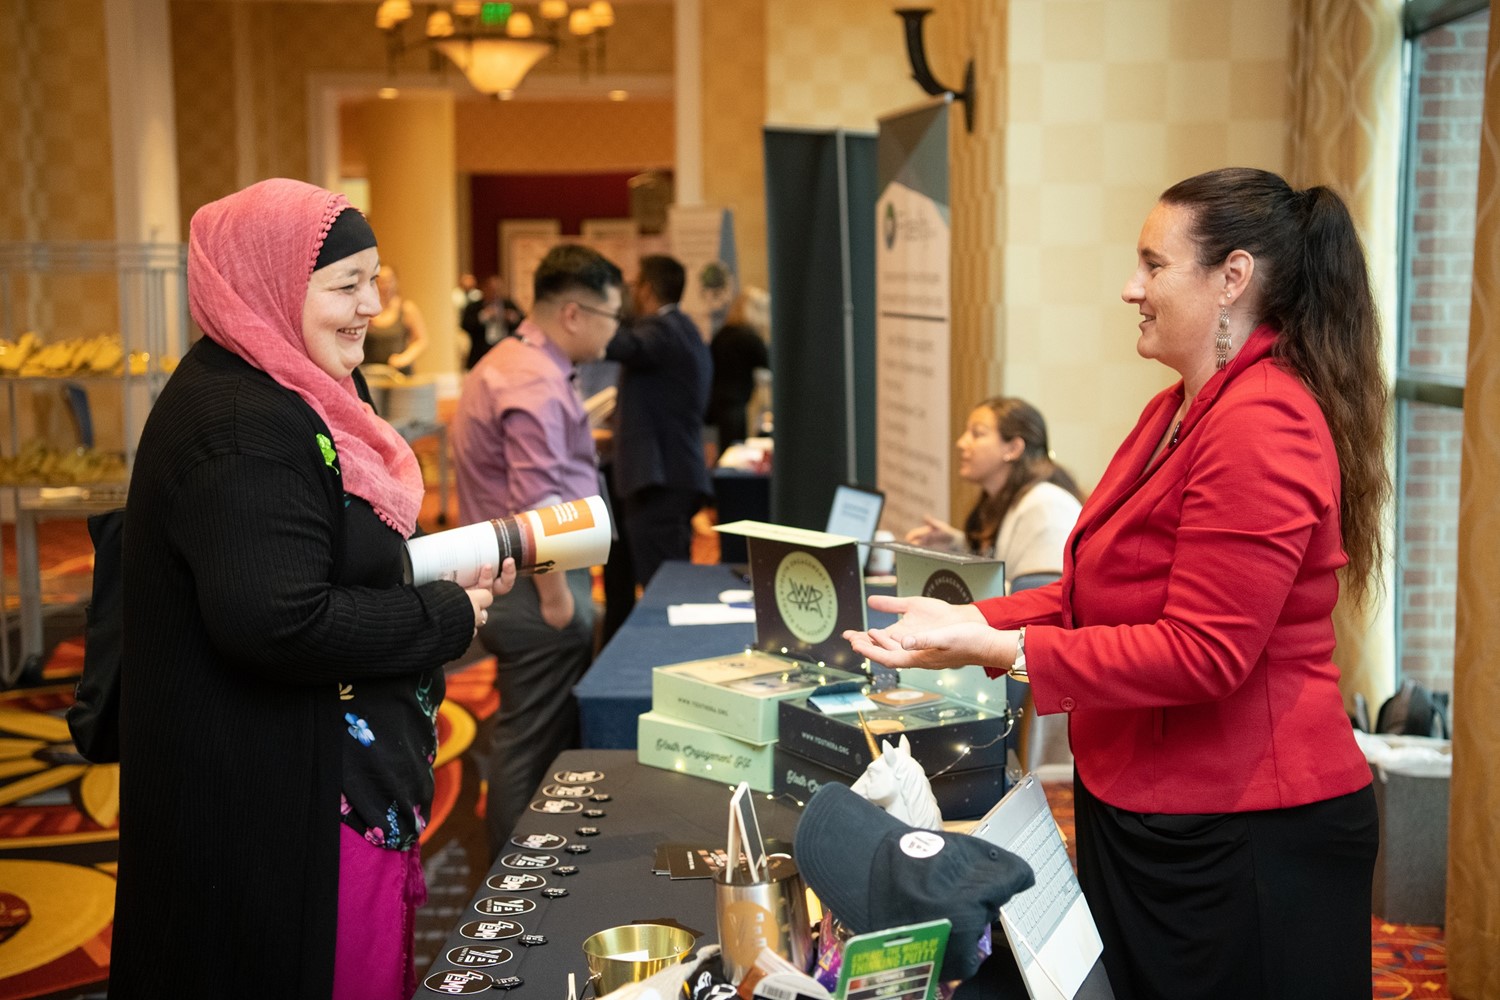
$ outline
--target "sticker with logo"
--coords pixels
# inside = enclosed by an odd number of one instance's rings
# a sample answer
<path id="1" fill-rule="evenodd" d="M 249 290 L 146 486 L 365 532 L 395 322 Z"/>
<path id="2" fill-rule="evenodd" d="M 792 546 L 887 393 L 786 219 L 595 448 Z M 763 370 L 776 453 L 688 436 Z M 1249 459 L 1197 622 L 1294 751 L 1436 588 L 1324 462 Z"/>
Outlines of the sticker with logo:
<path id="1" fill-rule="evenodd" d="M 545 935 L 539 934 L 527 934 L 520 937 L 519 943 L 527 947 L 546 945 L 548 940 Z"/>
<path id="2" fill-rule="evenodd" d="M 496 979 L 494 983 L 494 988 L 507 991 L 521 987 L 524 983 L 523 978 L 518 976 L 510 976 Z"/>
<path id="3" fill-rule="evenodd" d="M 582 826 L 577 828 L 575 832 L 580 836 L 585 837 L 592 837 L 597 836 L 600 832 L 599 827 L 589 826 Z"/>
<path id="4" fill-rule="evenodd" d="M 932 573 L 923 585 L 921 596 L 932 597 L 953 604 L 969 604 L 974 602 L 972 592 L 965 581 L 952 570 L 941 568 Z"/>
<path id="5" fill-rule="evenodd" d="M 569 894 L 567 889 L 562 887 L 553 887 L 541 890 L 541 895 L 550 899 L 554 899 L 566 897 Z"/>
<path id="6" fill-rule="evenodd" d="M 560 771 L 553 774 L 554 781 L 565 784 L 586 784 L 603 780 L 605 777 L 605 773 L 595 770 L 588 770 L 584 771 Z"/>
<path id="7" fill-rule="evenodd" d="M 472 940 L 493 941 L 517 937 L 525 931 L 521 924 L 508 920 L 496 918 L 497 919 L 471 921 L 462 925 L 459 931 L 462 936 Z"/>
<path id="8" fill-rule="evenodd" d="M 903 853 L 909 857 L 916 859 L 924 859 L 934 856 L 943 850 L 945 843 L 942 837 L 930 831 L 915 830 L 905 834 L 900 838 L 899 845 Z"/>
<path id="9" fill-rule="evenodd" d="M 565 848 L 567 852 L 577 855 L 589 853 L 592 850 L 588 844 L 572 844 Z"/>
<path id="10" fill-rule="evenodd" d="M 501 864 L 508 868 L 526 870 L 543 870 L 555 867 L 558 863 L 558 858 L 548 854 L 520 852 L 513 852 L 501 857 Z"/>
<path id="11" fill-rule="evenodd" d="M 541 794 L 548 797 L 570 799 L 582 799 L 595 793 L 592 787 L 585 785 L 548 784 L 542 788 Z"/>
<path id="12" fill-rule="evenodd" d="M 582 815 L 587 818 L 594 819 L 602 818 L 607 815 L 606 811 L 598 808 L 591 808 L 582 811 Z"/>
<path id="13" fill-rule="evenodd" d="M 522 897 L 512 896 L 489 896 L 476 901 L 473 908 L 479 913 L 491 916 L 511 916 L 523 914 L 535 909 L 537 904 L 534 900 Z"/>
<path id="14" fill-rule="evenodd" d="M 581 802 L 565 799 L 541 799 L 531 803 L 529 807 L 532 811 L 548 814 L 564 814 L 578 812 L 582 810 Z"/>
<path id="15" fill-rule="evenodd" d="M 599 793 L 590 796 L 590 801 L 600 803 L 609 802 L 613 797 L 607 793 Z"/>
<path id="16" fill-rule="evenodd" d="M 513 959 L 513 952 L 505 947 L 497 946 L 462 946 L 448 950 L 445 955 L 445 960 L 454 966 L 469 967 L 485 967 L 498 965 Z"/>
<path id="17" fill-rule="evenodd" d="M 491 889 L 503 892 L 516 892 L 529 891 L 541 888 L 547 885 L 546 879 L 540 875 L 527 873 L 504 873 L 490 876 L 486 881 L 486 885 Z"/>
<path id="18" fill-rule="evenodd" d="M 531 850 L 546 851 L 559 849 L 566 844 L 566 837 L 553 833 L 534 833 L 532 834 L 513 836 L 510 843 L 515 846 Z"/>
<path id="19" fill-rule="evenodd" d="M 783 558 L 776 571 L 773 584 L 777 610 L 790 631 L 797 639 L 810 644 L 821 643 L 831 635 L 837 622 L 838 604 L 834 583 L 823 564 L 809 552 L 797 550 L 789 553 Z"/>
<path id="20" fill-rule="evenodd" d="M 486 973 L 468 970 L 450 970 L 430 975 L 423 981 L 426 988 L 445 995 L 465 995 L 481 993 L 495 987 L 495 979 Z"/>
<path id="21" fill-rule="evenodd" d="M 555 869 L 556 873 L 561 876 L 569 876 L 576 875 L 579 871 L 579 867 L 570 865 L 568 866 L 560 866 Z"/>

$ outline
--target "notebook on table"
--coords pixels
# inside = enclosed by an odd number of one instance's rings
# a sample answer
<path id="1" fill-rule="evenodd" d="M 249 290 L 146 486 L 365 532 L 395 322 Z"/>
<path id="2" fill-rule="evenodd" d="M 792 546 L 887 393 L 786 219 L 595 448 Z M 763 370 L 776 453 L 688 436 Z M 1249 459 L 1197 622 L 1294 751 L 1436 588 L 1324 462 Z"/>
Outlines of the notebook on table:
<path id="1" fill-rule="evenodd" d="M 1008 791 L 974 828 L 971 834 L 1021 856 L 1033 869 L 1036 880 L 1033 887 L 1015 895 L 1001 907 L 1000 921 L 1032 1000 L 1073 1000 L 1076 996 L 1112 1000 L 1113 995 L 1099 962 L 1102 943 L 1039 780 L 1030 773 Z"/>

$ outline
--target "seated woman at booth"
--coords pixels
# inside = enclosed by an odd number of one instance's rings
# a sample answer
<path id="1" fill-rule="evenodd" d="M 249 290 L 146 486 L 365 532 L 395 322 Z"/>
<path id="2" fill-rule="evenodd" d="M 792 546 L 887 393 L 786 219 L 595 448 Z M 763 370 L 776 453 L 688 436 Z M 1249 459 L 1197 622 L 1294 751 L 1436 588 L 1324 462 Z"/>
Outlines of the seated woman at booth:
<path id="1" fill-rule="evenodd" d="M 1084 496 L 1069 473 L 1051 459 L 1046 423 L 1037 408 L 1017 397 L 991 397 L 980 404 L 970 413 L 965 431 L 956 442 L 960 477 L 981 487 L 982 492 L 961 529 L 930 515 L 904 538 L 909 544 L 990 556 L 1003 560 L 1008 591 L 1051 581 L 1062 573 L 1064 544 L 1077 519 Z"/>

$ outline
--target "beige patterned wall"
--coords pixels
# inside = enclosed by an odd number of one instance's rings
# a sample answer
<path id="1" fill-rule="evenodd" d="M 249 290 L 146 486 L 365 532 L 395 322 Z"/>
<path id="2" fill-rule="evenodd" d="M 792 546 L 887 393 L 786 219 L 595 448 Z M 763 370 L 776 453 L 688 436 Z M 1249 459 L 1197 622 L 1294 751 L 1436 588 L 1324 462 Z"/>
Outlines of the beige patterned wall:
<path id="1" fill-rule="evenodd" d="M 1500 6 L 1491 5 L 1481 145 L 1468 363 L 1465 387 L 1463 461 L 1460 487 L 1457 622 L 1454 679 L 1454 762 L 1450 802 L 1447 919 L 1451 995 L 1462 1000 L 1500 996 L 1500 876 L 1495 865 L 1496 817 L 1500 815 L 1500 783 L 1494 763 L 1500 753 L 1500 730 L 1494 722 L 1500 709 L 1500 617 L 1494 598 L 1500 567 L 1500 509 L 1494 499 L 1500 491 L 1500 305 Z"/>
<path id="2" fill-rule="evenodd" d="M 28 150 L 34 141 L 28 109 L 23 102 L 25 74 L 21 48 L 22 24 L 19 7 L 24 0 L 0 0 L 0 123 L 4 123 L 0 130 L 0 240 L 15 241 L 28 238 L 24 202 Z"/>
<path id="3" fill-rule="evenodd" d="M 308 177 L 308 77 L 314 73 L 370 73 L 383 71 L 387 63 L 384 37 L 373 28 L 373 5 L 359 4 L 290 2 L 233 3 L 197 0 L 171 3 L 174 86 L 177 100 L 178 151 L 184 236 L 193 210 L 240 187 L 240 162 L 243 155 L 251 179 L 275 176 Z M 236 61 L 242 58 L 249 62 L 245 101 L 237 95 L 236 74 L 244 70 Z M 248 150 L 239 148 L 241 127 L 249 137 Z"/>
<path id="4" fill-rule="evenodd" d="M 0 143 L 5 151 L 0 156 L 0 240 L 108 241 L 114 237 L 114 201 L 106 52 L 102 0 L 3 0 L 0 4 L 0 82 Z M 81 276 L 58 273 L 26 283 L 17 290 L 18 323 L 57 338 L 111 330 L 117 325 L 114 276 Z"/>
<path id="5" fill-rule="evenodd" d="M 926 96 L 911 80 L 899 21 L 887 0 L 766 0 L 766 120 L 774 124 L 874 130 L 878 117 L 924 100 Z M 703 0 L 704 8 L 725 4 L 730 0 Z M 706 48 L 703 59 L 706 68 L 716 56 Z"/>
<path id="6" fill-rule="evenodd" d="M 703 70 L 702 79 L 703 192 L 706 203 L 728 206 L 734 213 L 742 285 L 768 287 L 763 139 L 762 128 L 767 116 L 767 23 L 765 2 L 710 2 L 702 5 Z"/>
<path id="7" fill-rule="evenodd" d="M 1010 0 L 945 0 L 930 19 L 935 69 L 940 77 L 972 55 L 980 82 L 976 133 L 953 138 L 955 363 L 962 362 L 965 384 L 955 383 L 955 413 L 987 391 L 1024 396 L 1047 416 L 1054 451 L 1090 487 L 1152 393 L 1172 380 L 1171 372 L 1135 356 L 1135 312 L 1118 298 L 1132 265 L 1139 227 L 1161 189 L 1191 173 L 1232 163 L 1284 170 L 1290 22 L 1287 0 Z M 987 385 L 969 387 L 971 371 L 986 372 Z M 955 495 L 960 509 L 972 501 L 972 493 Z M 979 213 L 972 226 L 960 216 Z"/>

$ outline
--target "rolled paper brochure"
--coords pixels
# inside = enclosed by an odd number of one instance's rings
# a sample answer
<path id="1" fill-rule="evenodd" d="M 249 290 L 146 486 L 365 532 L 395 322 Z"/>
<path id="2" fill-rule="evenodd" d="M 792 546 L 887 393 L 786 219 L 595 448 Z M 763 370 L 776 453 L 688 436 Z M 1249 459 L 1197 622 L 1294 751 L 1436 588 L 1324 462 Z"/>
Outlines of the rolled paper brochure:
<path id="1" fill-rule="evenodd" d="M 498 575 L 505 558 L 513 558 L 520 573 L 542 573 L 587 567 L 604 563 L 609 553 L 612 532 L 609 511 L 601 497 L 596 495 L 413 538 L 406 543 L 409 582 L 419 585 L 437 580 L 452 580 L 468 587 L 477 579 L 481 566 L 490 565 Z"/>

